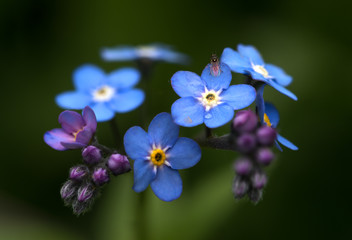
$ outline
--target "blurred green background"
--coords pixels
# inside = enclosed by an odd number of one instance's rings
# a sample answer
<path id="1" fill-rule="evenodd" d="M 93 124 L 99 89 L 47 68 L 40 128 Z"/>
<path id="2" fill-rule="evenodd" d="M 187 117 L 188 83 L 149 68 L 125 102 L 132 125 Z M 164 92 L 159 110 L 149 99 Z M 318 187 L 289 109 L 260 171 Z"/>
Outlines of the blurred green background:
<path id="1" fill-rule="evenodd" d="M 287 0 L 247 1 L 193 1 L 181 0 L 173 2 L 159 0 L 147 1 L 88 1 L 2 0 L 0 4 L 1 96 L 0 235 L 0 239 L 138 239 L 138 229 L 144 229 L 144 239 L 351 239 L 351 146 L 350 111 L 352 106 L 350 96 L 352 62 L 350 1 Z M 192 64 L 187 66 L 160 64 L 156 67 L 149 91 L 149 118 L 163 111 L 170 111 L 171 104 L 178 98 L 170 86 L 170 78 L 177 70 L 188 70 L 200 74 L 213 51 L 220 55 L 225 46 L 235 48 L 238 43 L 256 45 L 266 61 L 279 65 L 295 78 L 290 88 L 299 98 L 297 103 L 267 87 L 265 97 L 275 103 L 281 114 L 280 133 L 300 147 L 298 152 L 287 150 L 279 154 L 274 164 L 268 168 L 269 181 L 262 201 L 255 206 L 247 200 L 234 201 L 231 190 L 233 176 L 232 163 L 236 157 L 234 153 L 204 149 L 202 159 L 198 165 L 182 172 L 184 191 L 180 199 L 170 203 L 165 203 L 156 198 L 149 187 L 146 194 L 145 213 L 140 219 L 139 195 L 132 191 L 132 173 L 117 177 L 103 189 L 103 193 L 89 213 L 77 218 L 64 206 L 59 194 L 60 186 L 67 179 L 69 167 L 82 161 L 79 151 L 56 152 L 45 145 L 42 139 L 45 131 L 59 126 L 57 118 L 60 111 L 53 99 L 59 93 L 73 88 L 71 75 L 74 69 L 85 63 L 97 64 L 108 72 L 123 66 L 133 66 L 133 63 L 104 63 L 99 56 L 100 48 L 123 44 L 143 44 L 158 42 L 174 45 L 179 51 L 189 54 L 193 59 Z M 130 113 L 115 116 L 123 131 L 140 122 L 138 109 Z M 98 137 L 105 145 L 114 146 L 108 123 L 100 123 L 98 129 Z M 182 129 L 182 136 L 191 136 L 203 128 Z M 241 77 L 234 74 L 233 83 L 241 83 Z M 217 133 L 225 132 L 228 128 L 222 127 Z"/>

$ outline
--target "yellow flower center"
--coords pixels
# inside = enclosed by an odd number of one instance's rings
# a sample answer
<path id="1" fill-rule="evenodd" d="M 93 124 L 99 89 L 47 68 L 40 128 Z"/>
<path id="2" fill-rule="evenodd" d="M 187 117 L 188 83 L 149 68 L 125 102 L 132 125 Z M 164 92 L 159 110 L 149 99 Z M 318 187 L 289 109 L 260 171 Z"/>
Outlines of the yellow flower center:
<path id="1" fill-rule="evenodd" d="M 137 48 L 137 55 L 141 58 L 152 58 L 157 56 L 157 48 L 153 46 L 141 46 Z"/>
<path id="2" fill-rule="evenodd" d="M 75 142 L 78 134 L 79 133 L 84 129 L 81 129 L 77 131 L 73 133 L 72 133 L 74 137 Z"/>
<path id="3" fill-rule="evenodd" d="M 268 72 L 263 66 L 259 65 L 252 65 L 253 68 L 255 72 L 259 73 L 260 74 L 266 78 L 270 77 L 269 76 L 269 73 Z"/>
<path id="4" fill-rule="evenodd" d="M 208 111 L 212 108 L 216 106 L 221 103 L 223 103 L 219 100 L 221 100 L 220 96 L 221 90 L 217 91 L 211 90 L 210 91 L 206 89 L 204 93 L 202 93 L 202 96 L 197 99 L 202 103 L 202 104 L 205 108 L 206 111 Z"/>
<path id="5" fill-rule="evenodd" d="M 264 114 L 264 121 L 267 125 L 267 126 L 271 127 L 272 125 L 269 118 L 265 112 Z"/>
<path id="6" fill-rule="evenodd" d="M 150 155 L 150 159 L 154 165 L 159 166 L 163 165 L 165 163 L 166 157 L 165 152 L 161 149 L 157 148 L 152 151 Z"/>
<path id="7" fill-rule="evenodd" d="M 108 101 L 113 97 L 115 93 L 115 89 L 109 86 L 107 86 L 105 85 L 98 89 L 93 92 L 93 97 L 94 101 L 102 102 L 107 101 Z"/>

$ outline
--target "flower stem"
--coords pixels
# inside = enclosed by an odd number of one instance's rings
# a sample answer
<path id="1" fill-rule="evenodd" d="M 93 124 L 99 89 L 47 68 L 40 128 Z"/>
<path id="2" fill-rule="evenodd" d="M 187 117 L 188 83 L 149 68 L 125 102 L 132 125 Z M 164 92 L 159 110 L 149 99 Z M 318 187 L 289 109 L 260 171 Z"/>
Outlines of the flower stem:
<path id="1" fill-rule="evenodd" d="M 119 148 L 119 146 L 121 139 L 120 131 L 119 131 L 117 123 L 115 119 L 116 118 L 114 118 L 109 121 L 111 130 L 112 130 L 114 141 L 116 146 Z"/>
<path id="2" fill-rule="evenodd" d="M 213 136 L 212 131 L 211 129 L 205 126 L 205 132 L 206 138 L 209 138 Z"/>
<path id="3" fill-rule="evenodd" d="M 146 199 L 146 191 L 144 191 L 138 194 L 138 198 L 137 214 L 137 239 L 142 240 L 147 239 L 146 232 L 146 215 L 145 217 L 146 211 L 145 207 Z"/>

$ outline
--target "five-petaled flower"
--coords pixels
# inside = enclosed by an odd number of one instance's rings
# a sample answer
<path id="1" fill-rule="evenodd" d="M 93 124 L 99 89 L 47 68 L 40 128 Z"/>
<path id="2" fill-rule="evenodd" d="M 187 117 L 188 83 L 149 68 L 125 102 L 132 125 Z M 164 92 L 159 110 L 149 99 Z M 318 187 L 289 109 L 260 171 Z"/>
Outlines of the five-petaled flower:
<path id="1" fill-rule="evenodd" d="M 149 45 L 132 47 L 134 46 L 120 46 L 109 48 L 104 48 L 101 52 L 102 58 L 106 61 L 125 61 L 143 59 L 149 59 L 153 61 L 163 61 L 167 62 L 174 63 L 184 64 L 189 62 L 189 59 L 187 55 L 174 51 L 170 46 L 162 44 L 151 44 Z"/>
<path id="2" fill-rule="evenodd" d="M 82 148 L 88 145 L 95 133 L 97 125 L 96 117 L 92 109 L 88 106 L 83 109 L 82 116 L 76 112 L 66 110 L 60 114 L 58 120 L 62 127 L 63 128 L 58 128 L 47 131 L 44 135 L 44 139 L 45 143 L 51 147 L 56 150 L 62 151 L 64 150 Z"/>
<path id="3" fill-rule="evenodd" d="M 122 68 L 107 74 L 99 68 L 93 65 L 83 65 L 76 70 L 73 75 L 73 81 L 77 91 L 71 91 L 60 94 L 56 97 L 56 103 L 61 107 L 67 109 L 82 109 L 86 106 L 90 106 L 95 113 L 98 122 L 110 120 L 114 117 L 115 112 L 124 113 L 133 110 L 142 104 L 145 96 L 143 91 L 139 89 L 132 89 L 133 86 L 137 84 L 140 78 L 140 75 L 138 71 L 132 68 Z"/>
<path id="4" fill-rule="evenodd" d="M 171 109 L 172 115 L 176 123 L 181 126 L 190 127 L 196 126 L 203 123 L 210 128 L 215 128 L 223 125 L 230 121 L 234 115 L 234 110 L 238 110 L 249 106 L 254 100 L 256 96 L 256 91 L 251 85 L 242 84 L 229 86 L 232 78 L 231 72 L 228 66 L 224 62 L 216 65 L 212 64 L 208 64 L 202 73 L 201 77 L 192 72 L 184 71 L 179 71 L 175 73 L 171 79 L 171 83 L 174 90 L 181 98 L 174 102 Z"/>
<path id="5" fill-rule="evenodd" d="M 262 119 L 262 124 L 266 124 L 268 126 L 276 129 L 279 122 L 280 116 L 279 118 L 279 113 L 275 106 L 272 104 L 266 101 L 264 105 L 265 109 L 260 111 L 260 112 L 264 112 L 263 121 Z M 298 147 L 296 146 L 288 140 L 280 135 L 281 134 L 277 134 L 277 138 L 275 142 L 276 147 L 281 151 L 282 151 L 282 149 L 280 145 L 277 143 L 279 143 L 292 150 L 298 150 Z"/>
<path id="6" fill-rule="evenodd" d="M 148 133 L 144 131 L 141 127 L 135 126 L 129 129 L 124 136 L 124 144 L 127 155 L 134 160 L 134 184 L 133 189 L 137 192 L 143 192 L 150 184 L 153 191 L 158 198 L 164 201 L 171 201 L 176 199 L 182 194 L 182 180 L 179 174 L 178 170 L 192 167 L 201 159 L 201 150 L 197 143 L 189 138 L 179 137 L 179 127 L 173 121 L 170 113 L 159 113 L 151 122 L 148 129 Z"/>
<path id="7" fill-rule="evenodd" d="M 232 71 L 243 74 L 249 75 L 255 80 L 261 81 L 269 85 L 274 88 L 278 91 L 282 93 L 295 100 L 298 98 L 290 91 L 285 88 L 287 86 L 292 82 L 292 77 L 286 74 L 280 67 L 270 64 L 265 63 L 260 54 L 255 47 L 249 45 L 245 45 L 239 44 L 237 48 L 239 52 L 237 52 L 230 48 L 225 48 L 223 52 L 221 57 L 221 61 L 229 66 Z"/>

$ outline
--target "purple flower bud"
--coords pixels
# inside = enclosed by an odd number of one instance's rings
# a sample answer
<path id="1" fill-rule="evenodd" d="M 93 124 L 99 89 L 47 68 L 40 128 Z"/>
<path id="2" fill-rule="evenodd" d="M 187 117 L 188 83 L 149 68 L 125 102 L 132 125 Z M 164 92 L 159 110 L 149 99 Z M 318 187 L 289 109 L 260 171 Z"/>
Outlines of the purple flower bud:
<path id="1" fill-rule="evenodd" d="M 277 135 L 276 130 L 270 127 L 266 126 L 261 126 L 257 131 L 256 135 L 259 143 L 265 146 L 272 146 L 274 143 L 277 137 Z"/>
<path id="2" fill-rule="evenodd" d="M 115 176 L 125 173 L 131 170 L 131 167 L 129 162 L 127 156 L 119 154 L 112 154 L 109 159 L 107 163 L 107 165 L 108 167 Z"/>
<path id="3" fill-rule="evenodd" d="M 245 153 L 249 152 L 255 148 L 256 144 L 256 139 L 254 135 L 252 134 L 245 133 L 238 137 L 236 141 L 237 145 L 239 151 Z"/>
<path id="4" fill-rule="evenodd" d="M 248 175 L 252 169 L 252 164 L 250 160 L 250 159 L 243 157 L 244 158 L 240 158 L 235 162 L 234 167 L 237 174 L 242 175 Z"/>
<path id="5" fill-rule="evenodd" d="M 257 151 L 256 155 L 256 159 L 258 163 L 265 165 L 269 165 L 272 161 L 274 158 L 274 153 L 270 150 L 272 149 L 266 148 L 261 148 Z"/>
<path id="6" fill-rule="evenodd" d="M 104 184 L 109 181 L 109 176 L 107 170 L 103 168 L 99 168 L 95 170 L 92 176 L 93 180 L 96 185 L 100 186 Z"/>
<path id="7" fill-rule="evenodd" d="M 82 156 L 84 160 L 87 164 L 95 164 L 99 162 L 102 156 L 101 157 L 100 149 L 94 146 L 90 145 L 83 150 L 82 155 Z"/>
<path id="8" fill-rule="evenodd" d="M 235 198 L 239 199 L 243 197 L 247 192 L 249 187 L 249 184 L 244 179 L 237 177 L 236 177 L 234 181 L 232 190 Z"/>
<path id="9" fill-rule="evenodd" d="M 252 201 L 254 203 L 258 203 L 262 197 L 263 190 L 261 189 L 252 189 L 248 192 L 248 196 L 251 202 Z"/>
<path id="10" fill-rule="evenodd" d="M 85 202 L 92 198 L 93 195 L 95 190 L 94 186 L 93 186 L 90 184 L 82 186 L 78 189 L 77 196 L 77 200 L 80 202 Z"/>
<path id="11" fill-rule="evenodd" d="M 267 182 L 267 178 L 265 174 L 266 173 L 260 172 L 256 172 L 253 174 L 251 179 L 253 188 L 258 189 L 262 189 L 265 185 Z"/>
<path id="12" fill-rule="evenodd" d="M 79 165 L 81 166 L 76 166 L 71 168 L 70 171 L 70 179 L 78 181 L 82 180 L 84 177 L 85 176 L 87 175 L 88 171 L 89 171 L 87 167 L 83 165 Z"/>
<path id="13" fill-rule="evenodd" d="M 74 181 L 69 180 L 65 182 L 60 191 L 61 197 L 63 200 L 68 201 L 74 196 L 77 190 L 77 186 Z"/>
<path id="14" fill-rule="evenodd" d="M 245 110 L 243 111 L 237 112 L 236 116 L 233 121 L 233 127 L 236 131 L 241 132 L 250 132 L 254 131 L 258 123 L 258 120 L 256 115 L 250 110 Z"/>

